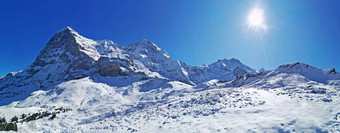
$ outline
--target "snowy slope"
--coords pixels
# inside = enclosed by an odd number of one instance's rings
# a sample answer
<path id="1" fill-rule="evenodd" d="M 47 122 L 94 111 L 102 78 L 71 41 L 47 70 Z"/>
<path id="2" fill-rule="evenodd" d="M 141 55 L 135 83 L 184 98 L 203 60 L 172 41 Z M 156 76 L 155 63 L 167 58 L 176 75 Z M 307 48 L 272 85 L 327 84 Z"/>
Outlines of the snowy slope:
<path id="1" fill-rule="evenodd" d="M 31 114 L 44 111 L 58 112 L 55 119 L 51 119 L 52 115 L 32 121 L 17 123 L 19 132 L 163 132 L 340 132 L 340 74 L 334 69 L 322 69 L 301 63 L 282 65 L 274 70 L 266 70 L 257 71 L 243 64 L 237 59 L 223 59 L 209 65 L 197 66 L 191 66 L 179 61 L 174 60 L 163 50 L 148 40 L 143 40 L 123 47 L 109 40 L 94 40 L 85 38 L 71 28 L 67 27 L 55 34 L 31 65 L 22 71 L 10 73 L 0 78 L 0 115 L 9 120 L 14 116 L 18 116 L 21 122 L 21 114 Z M 64 113 L 60 108 L 67 109 Z"/>
<path id="2" fill-rule="evenodd" d="M 326 88 L 326 92 L 322 93 L 313 93 L 298 91 L 287 91 L 282 88 L 269 89 L 246 87 L 230 88 L 215 88 L 206 90 L 197 88 L 178 82 L 169 82 L 168 85 L 163 85 L 164 81 L 152 81 L 152 83 L 148 80 L 141 82 L 137 82 L 125 87 L 111 87 L 102 83 L 96 83 L 87 78 L 62 83 L 55 88 L 45 92 L 39 92 L 23 101 L 11 104 L 7 107 L 3 107 L 7 114 L 10 110 L 25 108 L 39 107 L 44 110 L 49 110 L 58 107 L 68 107 L 73 109 L 72 111 L 58 115 L 56 119 L 52 120 L 45 118 L 30 122 L 19 124 L 19 132 L 33 132 L 42 130 L 59 132 L 63 131 L 102 132 L 129 132 L 133 131 L 146 132 L 171 132 L 175 131 L 182 132 L 261 132 L 265 131 L 272 132 L 319 132 L 323 131 L 334 132 L 338 131 L 340 110 L 339 96 L 334 94 L 331 90 L 333 86 L 317 86 Z M 141 88 L 147 87 L 154 86 L 156 89 L 146 91 Z M 337 95 L 339 91 L 339 87 L 336 88 Z M 332 101 L 323 100 L 326 98 Z"/>

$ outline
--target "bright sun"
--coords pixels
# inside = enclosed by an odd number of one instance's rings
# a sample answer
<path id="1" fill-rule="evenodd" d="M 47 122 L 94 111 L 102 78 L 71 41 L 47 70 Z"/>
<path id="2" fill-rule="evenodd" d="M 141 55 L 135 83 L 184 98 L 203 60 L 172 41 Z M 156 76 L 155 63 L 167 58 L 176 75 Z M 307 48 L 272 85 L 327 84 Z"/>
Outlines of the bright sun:
<path id="1" fill-rule="evenodd" d="M 260 27 L 262 30 L 266 30 L 266 25 L 264 23 L 264 13 L 263 9 L 257 8 L 255 8 L 251 10 L 248 16 L 248 27 L 252 27 L 258 30 Z"/>

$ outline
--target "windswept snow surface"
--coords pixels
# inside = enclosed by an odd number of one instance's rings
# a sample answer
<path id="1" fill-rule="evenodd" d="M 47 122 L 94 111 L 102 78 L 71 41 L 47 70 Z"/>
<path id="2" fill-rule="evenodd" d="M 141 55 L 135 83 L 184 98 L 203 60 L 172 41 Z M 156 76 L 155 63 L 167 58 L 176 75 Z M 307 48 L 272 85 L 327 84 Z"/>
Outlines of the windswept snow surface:
<path id="1" fill-rule="evenodd" d="M 0 117 L 4 116 L 8 122 L 13 116 L 18 116 L 21 121 L 21 114 L 31 114 L 45 111 L 52 112 L 62 108 L 69 110 L 57 114 L 53 120 L 50 116 L 27 122 L 21 122 L 17 123 L 19 132 L 282 132 L 340 132 L 340 74 L 334 69 L 321 69 L 302 63 L 298 63 L 283 65 L 274 70 L 262 70 L 257 71 L 243 64 L 237 59 L 223 59 L 209 65 L 197 66 L 191 66 L 180 61 L 172 60 L 168 53 L 159 48 L 152 42 L 145 40 L 123 47 L 109 40 L 94 40 L 85 38 L 72 29 L 68 27 L 56 33 L 41 52 L 33 64 L 23 71 L 10 73 L 5 76 L 0 77 Z"/>

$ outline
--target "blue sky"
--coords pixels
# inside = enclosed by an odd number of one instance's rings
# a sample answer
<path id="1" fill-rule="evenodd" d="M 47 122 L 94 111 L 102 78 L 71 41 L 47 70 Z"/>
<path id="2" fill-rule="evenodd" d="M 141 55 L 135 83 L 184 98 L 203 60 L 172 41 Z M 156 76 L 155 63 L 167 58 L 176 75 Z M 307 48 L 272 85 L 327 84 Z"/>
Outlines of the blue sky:
<path id="1" fill-rule="evenodd" d="M 109 39 L 123 46 L 145 39 L 150 40 L 169 53 L 173 59 L 180 60 L 192 65 L 199 65 L 208 64 L 223 58 L 235 58 L 255 69 L 263 68 L 272 70 L 282 64 L 302 62 L 322 68 L 333 68 L 340 69 L 340 1 L 332 0 L 300 0 L 270 1 L 264 0 L 260 1 L 218 0 L 124 0 L 107 1 L 101 0 L 96 1 L 90 0 L 73 1 L 69 0 L 59 0 L 23 1 L 3 0 L 0 5 L 0 76 L 12 71 L 18 71 L 24 69 L 32 63 L 40 51 L 55 33 L 66 26 L 70 26 L 84 36 L 93 39 Z M 249 29 L 246 24 L 248 13 L 255 7 L 261 7 L 264 11 L 265 22 L 268 28 L 265 33 Z"/>

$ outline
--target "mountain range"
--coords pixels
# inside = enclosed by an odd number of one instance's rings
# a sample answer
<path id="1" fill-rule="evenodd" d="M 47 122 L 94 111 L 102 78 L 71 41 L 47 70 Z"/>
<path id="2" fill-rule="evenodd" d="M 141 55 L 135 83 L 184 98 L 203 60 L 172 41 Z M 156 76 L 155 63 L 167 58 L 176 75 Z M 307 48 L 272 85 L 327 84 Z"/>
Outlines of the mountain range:
<path id="1" fill-rule="evenodd" d="M 19 117 L 17 123 L 19 132 L 34 132 L 39 131 L 62 132 L 181 132 L 319 132 L 340 132 L 340 74 L 334 68 L 328 69 L 322 69 L 303 63 L 297 63 L 282 65 L 273 70 L 255 70 L 245 65 L 236 59 L 222 59 L 208 65 L 198 66 L 192 66 L 180 61 L 172 59 L 167 52 L 163 50 L 149 40 L 142 40 L 136 43 L 125 46 L 121 46 L 110 40 L 96 40 L 85 38 L 70 27 L 66 27 L 55 34 L 41 51 L 33 63 L 22 71 L 10 73 L 0 77 L 0 116 L 3 115 L 8 120 L 15 116 Z M 24 113 L 28 115 L 45 111 L 52 112 L 44 117 L 36 116 L 31 122 L 20 116 Z M 56 114 L 55 118 L 51 118 L 52 114 Z"/>

